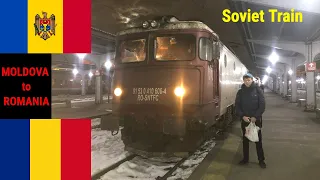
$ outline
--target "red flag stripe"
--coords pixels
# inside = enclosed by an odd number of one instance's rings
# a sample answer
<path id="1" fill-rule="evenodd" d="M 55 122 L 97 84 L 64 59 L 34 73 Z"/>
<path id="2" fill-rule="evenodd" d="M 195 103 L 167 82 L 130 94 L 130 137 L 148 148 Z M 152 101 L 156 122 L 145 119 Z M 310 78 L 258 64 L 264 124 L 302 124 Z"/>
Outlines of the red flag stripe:
<path id="1" fill-rule="evenodd" d="M 63 3 L 63 53 L 91 53 L 91 0 L 64 0 Z"/>
<path id="2" fill-rule="evenodd" d="M 78 180 L 91 180 L 91 119 L 61 119 L 61 180 L 69 180 L 73 179 Z"/>

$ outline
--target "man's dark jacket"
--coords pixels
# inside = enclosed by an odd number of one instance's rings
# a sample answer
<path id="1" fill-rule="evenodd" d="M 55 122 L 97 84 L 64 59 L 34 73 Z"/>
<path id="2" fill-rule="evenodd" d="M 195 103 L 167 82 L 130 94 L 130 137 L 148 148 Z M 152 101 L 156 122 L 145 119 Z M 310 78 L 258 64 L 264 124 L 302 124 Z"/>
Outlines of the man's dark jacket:
<path id="1" fill-rule="evenodd" d="M 245 84 L 242 85 L 240 90 L 237 93 L 236 99 L 235 103 L 236 113 L 241 119 L 242 125 L 246 126 L 250 123 L 248 123 L 242 120 L 243 116 L 251 117 L 255 117 L 257 120 L 255 124 L 261 128 L 262 128 L 262 114 L 264 113 L 265 109 L 265 99 L 262 90 L 253 82 L 250 87 L 246 87 Z"/>

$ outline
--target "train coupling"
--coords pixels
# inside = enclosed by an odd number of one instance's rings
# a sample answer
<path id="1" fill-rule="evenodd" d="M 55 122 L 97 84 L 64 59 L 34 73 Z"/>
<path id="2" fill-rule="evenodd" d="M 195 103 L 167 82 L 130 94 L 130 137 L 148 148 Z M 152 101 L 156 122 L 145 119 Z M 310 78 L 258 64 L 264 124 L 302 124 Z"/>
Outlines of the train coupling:
<path id="1" fill-rule="evenodd" d="M 101 130 L 107 130 L 112 132 L 112 135 L 114 135 L 118 134 L 119 128 L 120 130 L 119 122 L 119 118 L 111 115 L 103 115 L 101 118 L 101 122 L 100 124 Z"/>
<path id="2" fill-rule="evenodd" d="M 177 117 L 171 117 L 173 118 L 168 118 L 163 121 L 163 133 L 165 134 L 179 136 L 181 137 L 185 135 L 186 133 L 186 123 L 184 119 Z"/>

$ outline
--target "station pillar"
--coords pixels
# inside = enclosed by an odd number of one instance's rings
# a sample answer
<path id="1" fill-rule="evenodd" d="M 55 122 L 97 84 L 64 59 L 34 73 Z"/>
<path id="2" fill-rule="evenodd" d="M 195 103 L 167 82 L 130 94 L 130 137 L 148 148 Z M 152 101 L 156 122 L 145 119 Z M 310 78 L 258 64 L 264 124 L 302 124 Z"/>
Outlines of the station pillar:
<path id="1" fill-rule="evenodd" d="M 279 77 L 277 72 L 275 79 L 275 84 L 276 82 L 275 88 L 276 88 L 275 92 L 279 94 L 279 80 L 278 76 Z"/>
<path id="2" fill-rule="evenodd" d="M 269 78 L 266 83 L 266 85 L 269 89 L 273 89 L 271 83 L 272 83 L 272 79 L 270 78 Z"/>
<path id="3" fill-rule="evenodd" d="M 82 82 L 81 89 L 81 93 L 83 96 L 86 95 L 86 87 L 85 74 L 82 74 Z"/>
<path id="4" fill-rule="evenodd" d="M 316 103 L 315 105 L 316 100 L 315 87 L 315 73 L 313 72 L 309 72 L 306 67 L 306 88 L 307 96 L 306 103 L 306 107 L 305 111 L 315 111 Z M 313 62 L 312 53 L 312 43 L 308 43 L 310 44 L 306 44 L 306 54 L 307 64 Z"/>
<path id="5" fill-rule="evenodd" d="M 280 74 L 279 84 L 280 88 L 280 92 L 279 92 L 282 97 L 283 95 L 283 74 Z"/>
<path id="6" fill-rule="evenodd" d="M 273 91 L 276 92 L 277 92 L 277 77 L 276 75 L 273 79 Z"/>
<path id="7" fill-rule="evenodd" d="M 98 69 L 95 73 L 95 103 L 98 104 L 102 104 L 103 100 L 102 87 L 102 80 L 101 71 L 99 70 Z"/>
<path id="8" fill-rule="evenodd" d="M 289 69 L 287 65 L 284 65 L 284 69 L 283 80 L 283 97 L 287 97 L 286 96 L 288 93 L 288 71 Z"/>
<path id="9" fill-rule="evenodd" d="M 307 72 L 306 75 L 306 84 L 307 100 L 306 111 L 314 111 L 315 109 L 315 81 L 314 72 Z"/>
<path id="10" fill-rule="evenodd" d="M 291 102 L 293 103 L 297 102 L 297 85 L 296 78 L 297 66 L 297 62 L 294 58 L 292 61 L 292 70 L 293 74 L 292 72 L 291 83 Z"/>

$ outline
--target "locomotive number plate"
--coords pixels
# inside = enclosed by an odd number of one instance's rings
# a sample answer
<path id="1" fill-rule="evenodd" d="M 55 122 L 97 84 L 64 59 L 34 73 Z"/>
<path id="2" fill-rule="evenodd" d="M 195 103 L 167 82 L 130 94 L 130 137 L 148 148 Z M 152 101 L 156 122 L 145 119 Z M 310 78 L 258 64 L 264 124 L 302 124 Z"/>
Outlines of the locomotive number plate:
<path id="1" fill-rule="evenodd" d="M 137 95 L 137 101 L 159 101 L 159 96 L 165 94 L 166 94 L 166 88 L 133 88 L 133 95 Z"/>

